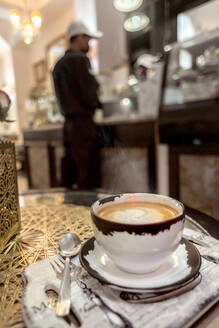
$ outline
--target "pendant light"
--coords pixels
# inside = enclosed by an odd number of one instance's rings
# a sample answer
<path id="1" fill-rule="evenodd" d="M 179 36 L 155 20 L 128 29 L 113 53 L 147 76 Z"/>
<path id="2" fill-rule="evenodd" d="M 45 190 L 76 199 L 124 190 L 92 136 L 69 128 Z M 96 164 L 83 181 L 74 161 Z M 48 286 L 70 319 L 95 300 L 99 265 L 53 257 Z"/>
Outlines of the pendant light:
<path id="1" fill-rule="evenodd" d="M 148 16 L 144 14 L 140 13 L 134 13 L 125 19 L 124 24 L 124 29 L 129 32 L 136 32 L 144 29 L 149 26 L 150 22 L 150 20 Z"/>
<path id="2" fill-rule="evenodd" d="M 142 5 L 143 1 L 144 0 L 113 0 L 113 4 L 116 9 L 121 12 L 129 12 L 133 11 L 137 9 Z"/>

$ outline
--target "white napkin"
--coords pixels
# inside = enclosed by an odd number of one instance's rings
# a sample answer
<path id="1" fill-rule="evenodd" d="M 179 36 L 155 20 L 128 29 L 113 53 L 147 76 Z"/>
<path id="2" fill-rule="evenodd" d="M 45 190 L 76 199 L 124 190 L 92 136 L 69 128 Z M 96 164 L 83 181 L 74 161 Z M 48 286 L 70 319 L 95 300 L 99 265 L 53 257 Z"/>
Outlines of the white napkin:
<path id="1" fill-rule="evenodd" d="M 83 328 L 127 327 L 144 328 L 188 328 L 204 313 L 214 304 L 219 300 L 219 265 L 207 261 L 203 258 L 200 272 L 202 275 L 202 280 L 200 284 L 192 290 L 181 295 L 158 303 L 146 304 L 130 304 L 124 301 L 119 297 L 120 293 L 100 284 L 97 280 L 91 277 L 86 271 L 82 270 L 81 280 L 87 285 L 88 289 L 84 288 L 83 283 L 78 284 L 73 280 L 71 284 L 71 299 L 74 311 L 81 322 Z M 64 319 L 56 317 L 54 310 L 50 306 L 45 290 L 51 288 L 58 291 L 60 283 L 60 281 L 49 263 L 58 257 L 52 257 L 32 264 L 25 269 L 24 276 L 28 282 L 24 288 L 23 301 L 23 311 L 25 322 L 28 327 L 61 328 L 70 326 Z M 212 246 L 209 248 L 196 246 L 202 254 L 219 256 L 219 242 L 210 236 L 206 236 L 185 227 L 185 234 L 201 239 Z M 78 259 L 76 259 L 75 264 L 80 266 Z M 72 323 L 70 327 L 78 327 Z"/>

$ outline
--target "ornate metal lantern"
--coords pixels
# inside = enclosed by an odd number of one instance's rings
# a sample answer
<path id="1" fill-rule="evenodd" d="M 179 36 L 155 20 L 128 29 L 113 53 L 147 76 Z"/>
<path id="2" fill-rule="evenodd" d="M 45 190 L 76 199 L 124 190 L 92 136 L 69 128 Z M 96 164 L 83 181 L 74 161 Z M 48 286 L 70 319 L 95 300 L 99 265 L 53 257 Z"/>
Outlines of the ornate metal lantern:
<path id="1" fill-rule="evenodd" d="M 2 252 L 7 243 L 11 237 L 19 231 L 20 227 L 20 213 L 18 195 L 17 176 L 16 169 L 16 165 L 15 148 L 13 143 L 9 141 L 1 140 L 0 138 L 0 252 Z"/>

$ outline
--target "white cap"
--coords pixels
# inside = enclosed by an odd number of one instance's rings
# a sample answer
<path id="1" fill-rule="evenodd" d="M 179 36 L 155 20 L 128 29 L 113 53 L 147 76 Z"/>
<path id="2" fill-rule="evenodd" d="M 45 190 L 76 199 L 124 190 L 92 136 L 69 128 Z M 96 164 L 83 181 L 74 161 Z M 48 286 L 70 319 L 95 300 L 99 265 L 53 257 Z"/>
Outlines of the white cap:
<path id="1" fill-rule="evenodd" d="M 75 36 L 84 34 L 90 37 L 90 38 L 97 39 L 101 38 L 103 36 L 103 32 L 99 31 L 94 32 L 90 31 L 90 29 L 81 21 L 76 21 L 69 25 L 69 26 L 67 30 L 67 36 L 69 40 L 73 37 Z"/>

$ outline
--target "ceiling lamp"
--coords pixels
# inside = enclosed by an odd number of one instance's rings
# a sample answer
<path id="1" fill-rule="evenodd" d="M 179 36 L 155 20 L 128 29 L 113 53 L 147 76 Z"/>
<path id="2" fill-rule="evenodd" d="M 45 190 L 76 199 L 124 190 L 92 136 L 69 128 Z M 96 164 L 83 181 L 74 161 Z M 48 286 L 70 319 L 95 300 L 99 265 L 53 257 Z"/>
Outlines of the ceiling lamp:
<path id="1" fill-rule="evenodd" d="M 42 21 L 41 14 L 37 11 L 33 11 L 35 12 L 32 12 L 31 16 L 31 20 L 34 27 L 36 28 L 40 28 L 42 23 Z"/>
<path id="2" fill-rule="evenodd" d="M 16 9 L 12 9 L 10 12 L 10 18 L 11 24 L 15 26 L 17 30 L 19 30 L 21 33 L 26 44 L 30 44 L 33 40 L 34 37 L 37 33 L 42 24 L 42 20 L 40 12 L 36 11 L 33 11 L 30 18 L 29 19 L 26 1 L 25 2 L 24 12 L 21 14 Z M 21 21 L 21 17 L 22 15 L 23 19 Z"/>
<path id="3" fill-rule="evenodd" d="M 29 19 L 26 19 L 21 22 L 21 32 L 23 36 L 24 40 L 24 41 L 26 44 L 30 44 L 32 42 L 34 35 L 34 29 Z"/>
<path id="4" fill-rule="evenodd" d="M 129 32 L 136 32 L 141 30 L 145 28 L 149 25 L 150 21 L 149 17 L 143 14 L 137 14 L 135 13 L 127 18 L 124 22 L 124 29 Z"/>
<path id="5" fill-rule="evenodd" d="M 19 26 L 20 22 L 20 15 L 18 11 L 14 9 L 13 8 L 10 12 L 10 18 L 11 24 L 17 27 Z"/>
<path id="6" fill-rule="evenodd" d="M 113 4 L 115 8 L 119 11 L 124 12 L 129 12 L 133 11 L 137 9 L 142 5 L 143 1 L 144 0 L 113 0 Z"/>

